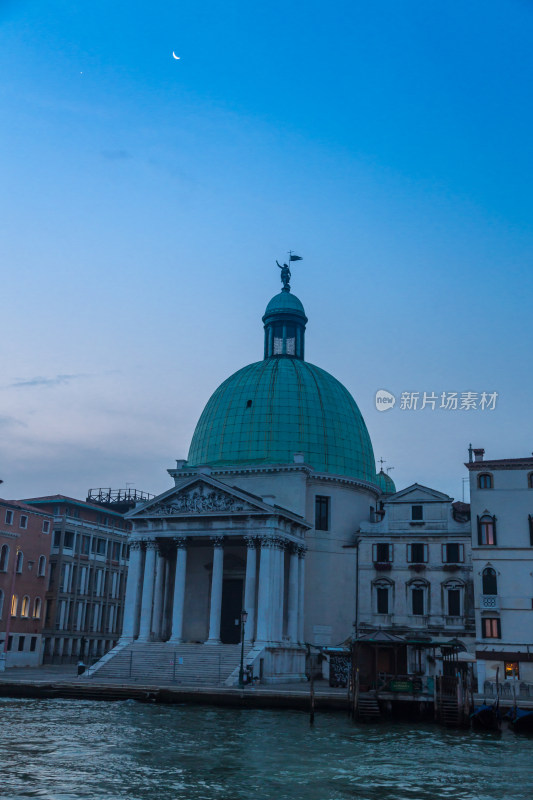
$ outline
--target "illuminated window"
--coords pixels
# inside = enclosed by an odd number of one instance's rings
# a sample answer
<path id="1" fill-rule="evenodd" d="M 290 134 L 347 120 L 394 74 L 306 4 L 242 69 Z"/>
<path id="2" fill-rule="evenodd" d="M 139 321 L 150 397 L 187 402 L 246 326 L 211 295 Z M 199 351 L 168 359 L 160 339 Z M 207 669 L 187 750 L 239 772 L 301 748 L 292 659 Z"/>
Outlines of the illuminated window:
<path id="1" fill-rule="evenodd" d="M 14 617 L 16 616 L 18 607 L 18 596 L 14 594 L 12 595 L 11 612 L 11 616 Z"/>
<path id="2" fill-rule="evenodd" d="M 506 678 L 520 678 L 519 669 L 519 662 L 504 662 L 504 673 Z"/>
<path id="3" fill-rule="evenodd" d="M 29 613 L 30 600 L 29 596 L 25 595 L 22 600 L 21 609 L 21 617 L 28 617 Z"/>
<path id="4" fill-rule="evenodd" d="M 34 601 L 33 614 L 33 618 L 36 619 L 40 619 L 41 617 L 41 605 L 42 607 L 41 599 L 40 597 L 36 597 Z"/>
<path id="5" fill-rule="evenodd" d="M 491 546 L 496 544 L 496 520 L 495 516 L 485 515 L 478 518 L 478 545 L 482 546 L 487 545 Z"/>
<path id="6" fill-rule="evenodd" d="M 484 617 L 482 620 L 482 638 L 501 638 L 501 623 L 499 618 Z"/>

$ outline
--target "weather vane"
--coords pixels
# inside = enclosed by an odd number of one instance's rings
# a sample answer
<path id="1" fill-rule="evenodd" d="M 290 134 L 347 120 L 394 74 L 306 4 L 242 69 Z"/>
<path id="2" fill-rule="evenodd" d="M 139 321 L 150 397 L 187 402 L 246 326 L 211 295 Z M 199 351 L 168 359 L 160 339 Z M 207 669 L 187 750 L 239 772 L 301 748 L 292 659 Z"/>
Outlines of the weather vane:
<path id="1" fill-rule="evenodd" d="M 285 263 L 282 266 L 276 259 L 276 263 L 281 270 L 281 279 L 283 286 L 282 291 L 290 292 L 290 281 L 291 275 L 290 266 Z M 289 257 L 289 263 L 296 261 L 303 260 L 301 256 L 297 255 L 292 251 L 288 251 Z"/>

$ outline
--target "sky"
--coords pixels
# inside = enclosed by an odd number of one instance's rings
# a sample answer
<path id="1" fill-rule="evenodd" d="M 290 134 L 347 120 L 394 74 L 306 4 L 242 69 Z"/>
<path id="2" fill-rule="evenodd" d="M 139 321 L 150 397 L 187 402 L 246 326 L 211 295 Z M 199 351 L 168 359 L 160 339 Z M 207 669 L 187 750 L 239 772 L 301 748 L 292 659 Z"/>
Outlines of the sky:
<path id="1" fill-rule="evenodd" d="M 305 358 L 332 373 L 350 390 L 363 413 L 375 450 L 400 489 L 416 481 L 462 499 L 468 445 L 485 448 L 487 458 L 526 456 L 533 450 L 531 340 L 533 169 L 532 57 L 533 3 L 529 0 L 450 2 L 427 0 L 218 2 L 211 0 L 90 2 L 19 0 L 0 0 L 0 262 L 2 266 L 2 372 L 0 380 L 0 493 L 13 499 L 59 492 L 83 499 L 90 487 L 126 487 L 157 493 L 171 488 L 166 469 L 186 456 L 194 428 L 208 397 L 228 375 L 263 356 L 262 314 L 268 301 L 281 287 L 277 265 L 292 249 L 304 258 L 293 267 L 292 287 L 309 315 Z M 477 392 L 478 408 L 439 409 L 442 392 Z M 396 405 L 385 413 L 376 410 L 375 393 L 382 388 L 396 395 Z M 417 409 L 401 408 L 403 392 L 419 392 Z M 482 392 L 498 394 L 495 409 L 478 407 Z M 436 408 L 420 408 L 424 392 L 437 394 Z"/>

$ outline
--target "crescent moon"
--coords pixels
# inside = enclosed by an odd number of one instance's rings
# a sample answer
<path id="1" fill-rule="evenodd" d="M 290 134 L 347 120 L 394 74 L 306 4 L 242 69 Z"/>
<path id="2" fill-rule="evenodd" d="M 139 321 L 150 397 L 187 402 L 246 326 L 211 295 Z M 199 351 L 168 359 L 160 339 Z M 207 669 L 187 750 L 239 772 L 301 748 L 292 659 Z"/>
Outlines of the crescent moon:
<path id="1" fill-rule="evenodd" d="M 173 50 L 172 54 L 173 58 L 177 60 L 180 60 L 180 57 L 176 56 L 175 52 Z"/>

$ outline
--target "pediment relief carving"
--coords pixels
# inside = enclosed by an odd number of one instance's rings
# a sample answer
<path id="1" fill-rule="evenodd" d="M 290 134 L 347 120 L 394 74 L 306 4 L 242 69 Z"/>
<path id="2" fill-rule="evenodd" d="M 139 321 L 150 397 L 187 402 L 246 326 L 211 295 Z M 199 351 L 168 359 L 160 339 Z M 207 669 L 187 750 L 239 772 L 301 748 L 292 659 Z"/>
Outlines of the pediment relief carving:
<path id="1" fill-rule="evenodd" d="M 204 484 L 195 484 L 195 486 L 171 496 L 145 510 L 144 515 L 167 517 L 179 515 L 198 515 L 224 513 L 243 513 L 259 510 L 228 493 Z"/>

